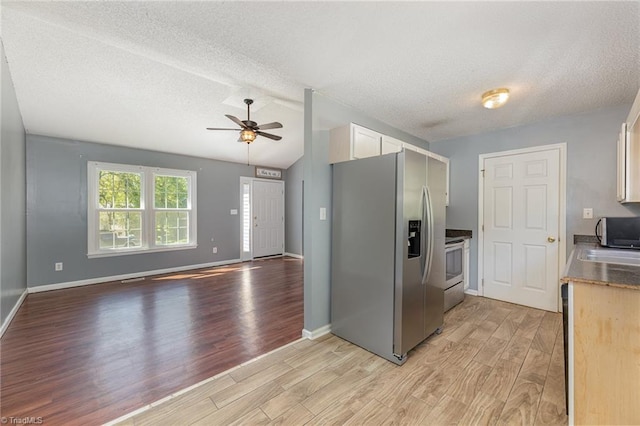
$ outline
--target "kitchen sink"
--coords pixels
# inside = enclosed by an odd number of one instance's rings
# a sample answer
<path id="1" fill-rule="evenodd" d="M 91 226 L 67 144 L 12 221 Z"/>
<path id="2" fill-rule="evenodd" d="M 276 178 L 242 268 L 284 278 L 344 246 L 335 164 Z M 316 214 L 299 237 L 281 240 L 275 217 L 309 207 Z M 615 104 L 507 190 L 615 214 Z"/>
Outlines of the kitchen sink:
<path id="1" fill-rule="evenodd" d="M 593 249 L 584 249 L 578 254 L 578 260 L 585 261 L 607 263 L 627 265 L 640 266 L 640 251 L 636 250 L 624 250 L 604 248 L 597 248 Z"/>

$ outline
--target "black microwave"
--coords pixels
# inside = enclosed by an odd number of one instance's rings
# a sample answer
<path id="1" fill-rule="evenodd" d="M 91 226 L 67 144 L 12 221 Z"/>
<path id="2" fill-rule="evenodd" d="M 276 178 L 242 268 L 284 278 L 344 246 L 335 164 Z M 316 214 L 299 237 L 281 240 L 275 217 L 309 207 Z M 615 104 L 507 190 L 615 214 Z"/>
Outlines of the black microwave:
<path id="1" fill-rule="evenodd" d="M 640 217 L 603 217 L 600 221 L 600 235 L 598 235 L 598 225 L 596 228 L 596 235 L 600 240 L 600 245 L 615 248 L 625 248 L 640 249 Z"/>

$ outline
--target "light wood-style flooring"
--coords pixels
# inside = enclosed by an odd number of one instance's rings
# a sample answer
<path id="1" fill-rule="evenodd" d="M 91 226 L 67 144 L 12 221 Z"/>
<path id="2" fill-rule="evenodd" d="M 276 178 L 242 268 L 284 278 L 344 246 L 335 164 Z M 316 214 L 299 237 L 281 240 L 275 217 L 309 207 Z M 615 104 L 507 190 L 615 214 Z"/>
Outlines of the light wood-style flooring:
<path id="1" fill-rule="evenodd" d="M 143 281 L 123 283 L 115 282 L 28 295 L 0 342 L 0 415 L 8 418 L 41 417 L 45 425 L 98 425 L 121 416 L 257 357 L 299 339 L 303 328 L 303 260 L 284 257 L 148 277 Z"/>
<path id="2" fill-rule="evenodd" d="M 263 424 L 302 425 L 330 424 L 341 425 L 443 425 L 454 424 L 563 425 L 568 422 L 565 413 L 563 348 L 561 315 L 483 298 L 467 296 L 464 302 L 445 314 L 444 333 L 428 339 L 411 352 L 404 366 L 397 366 L 333 335 L 327 335 L 314 341 L 302 340 L 255 361 L 217 376 L 198 387 L 121 422 L 122 425 L 259 425 Z"/>

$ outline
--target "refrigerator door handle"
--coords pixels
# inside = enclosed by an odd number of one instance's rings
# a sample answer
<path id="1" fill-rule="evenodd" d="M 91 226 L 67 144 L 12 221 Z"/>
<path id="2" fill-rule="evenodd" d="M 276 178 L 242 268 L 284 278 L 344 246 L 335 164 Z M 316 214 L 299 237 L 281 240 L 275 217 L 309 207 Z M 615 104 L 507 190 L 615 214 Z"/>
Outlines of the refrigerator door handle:
<path id="1" fill-rule="evenodd" d="M 427 271 L 427 253 L 428 247 L 426 243 L 427 237 L 426 233 L 428 232 L 427 225 L 427 214 L 428 216 L 427 207 L 427 202 L 426 187 L 423 185 L 421 195 L 421 211 L 422 209 L 421 226 L 420 250 L 421 256 L 421 267 L 422 285 L 425 281 L 424 278 Z"/>
<path id="2" fill-rule="evenodd" d="M 431 270 L 433 258 L 434 236 L 434 227 L 432 203 L 429 188 L 423 185 L 423 227 L 426 227 L 426 234 L 423 240 L 426 240 L 427 246 L 424 258 L 424 262 L 422 284 L 427 284 Z"/>

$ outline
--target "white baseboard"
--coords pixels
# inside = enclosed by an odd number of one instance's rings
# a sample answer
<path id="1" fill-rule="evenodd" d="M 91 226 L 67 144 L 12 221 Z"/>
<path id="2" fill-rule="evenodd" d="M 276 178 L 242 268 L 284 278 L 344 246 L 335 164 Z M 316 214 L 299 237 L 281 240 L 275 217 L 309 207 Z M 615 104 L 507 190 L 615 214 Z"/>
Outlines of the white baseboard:
<path id="1" fill-rule="evenodd" d="M 303 256 L 298 254 L 285 252 L 284 255 L 285 256 L 287 256 L 300 259 L 304 259 L 304 257 Z"/>
<path id="2" fill-rule="evenodd" d="M 470 295 L 474 296 L 478 296 L 478 291 L 474 289 L 468 289 L 464 290 L 464 293 Z"/>
<path id="3" fill-rule="evenodd" d="M 232 259 L 223 261 L 169 268 L 126 274 L 82 280 L 29 287 L 27 289 L 29 293 L 34 293 L 89 285 L 114 281 L 126 280 L 136 278 L 163 274 L 183 271 L 188 270 L 206 268 L 231 264 L 240 263 L 241 259 Z"/>
<path id="4" fill-rule="evenodd" d="M 0 328 L 0 339 L 4 333 L 7 329 L 17 312 L 24 301 L 28 293 L 28 289 L 25 289 L 5 320 Z"/>
<path id="5" fill-rule="evenodd" d="M 313 340 L 326 334 L 330 333 L 331 329 L 331 324 L 326 325 L 311 331 L 304 329 L 302 331 L 302 337 L 308 339 Z"/>

